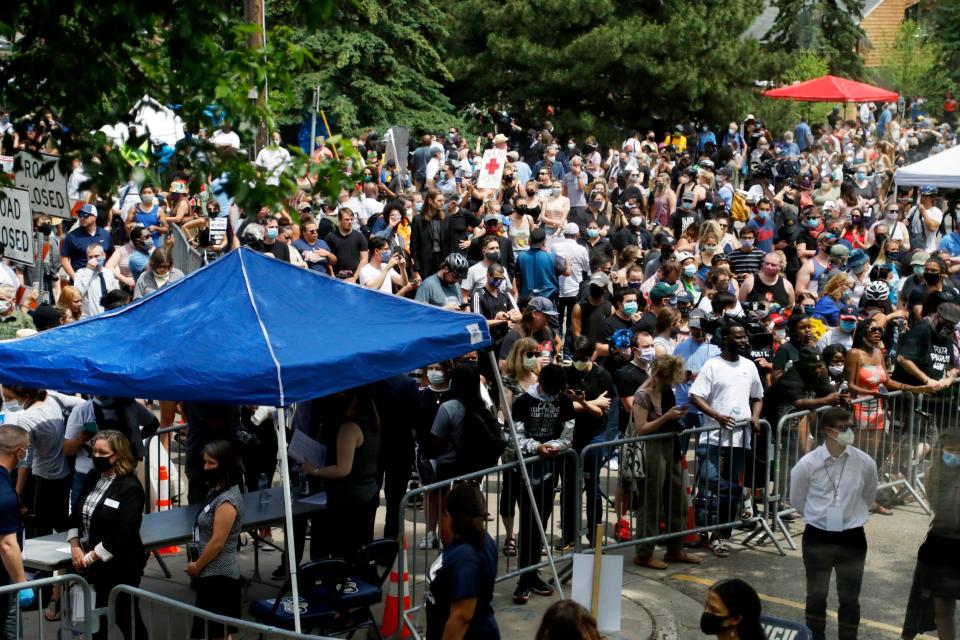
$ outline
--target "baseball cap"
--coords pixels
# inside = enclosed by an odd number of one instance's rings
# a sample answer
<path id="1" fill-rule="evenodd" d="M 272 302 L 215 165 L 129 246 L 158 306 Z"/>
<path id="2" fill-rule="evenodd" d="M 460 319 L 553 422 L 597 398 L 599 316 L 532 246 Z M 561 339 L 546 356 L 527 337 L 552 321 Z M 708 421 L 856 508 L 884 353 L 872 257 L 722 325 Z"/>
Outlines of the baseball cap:
<path id="1" fill-rule="evenodd" d="M 692 304 L 693 300 L 692 296 L 689 292 L 683 291 L 676 296 L 676 303 Z"/>
<path id="2" fill-rule="evenodd" d="M 845 306 L 840 310 L 839 315 L 839 320 L 859 320 L 859 314 L 857 308 L 850 306 Z"/>
<path id="3" fill-rule="evenodd" d="M 941 319 L 948 323 L 956 325 L 956 324 L 960 323 L 960 305 L 950 302 L 944 302 L 937 306 L 937 313 Z"/>
<path id="4" fill-rule="evenodd" d="M 41 304 L 35 309 L 29 312 L 38 331 L 43 331 L 60 325 L 60 315 L 54 307 L 48 304 Z"/>
<path id="5" fill-rule="evenodd" d="M 930 254 L 925 251 L 916 251 L 913 255 L 910 261 L 910 265 L 922 265 L 926 263 L 930 258 Z"/>
<path id="6" fill-rule="evenodd" d="M 600 271 L 595 273 L 591 275 L 589 282 L 590 285 L 595 285 L 603 287 L 609 286 L 611 282 L 610 277 L 604 272 Z"/>
<path id="7" fill-rule="evenodd" d="M 530 299 L 527 306 L 528 310 L 541 312 L 547 315 L 556 316 L 558 315 L 556 308 L 550 300 L 542 296 L 538 296 Z"/>
<path id="8" fill-rule="evenodd" d="M 568 222 L 564 228 L 564 236 L 575 236 L 579 234 L 579 228 L 577 224 L 572 222 Z"/>
<path id="9" fill-rule="evenodd" d="M 756 119 L 756 117 L 752 114 L 748 114 L 745 118 L 744 120 L 745 122 L 750 121 L 755 121 Z"/>
<path id="10" fill-rule="evenodd" d="M 509 216 L 513 214 L 514 208 L 512 204 L 508 202 L 503 202 L 505 203 L 501 204 L 500 211 L 501 215 L 510 217 Z"/>
<path id="11" fill-rule="evenodd" d="M 672 246 L 675 244 L 675 240 L 671 234 L 665 233 L 661 233 L 657 235 L 656 239 L 661 246 Z"/>
<path id="12" fill-rule="evenodd" d="M 835 244 L 830 248 L 829 255 L 832 257 L 848 257 L 851 253 L 849 248 L 845 245 L 841 244 Z"/>
<path id="13" fill-rule="evenodd" d="M 507 156 L 508 159 L 515 162 L 519 159 L 519 153 L 516 151 L 508 151 Z"/>
<path id="14" fill-rule="evenodd" d="M 500 215 L 495 213 L 487 213 L 483 218 L 482 222 L 485 224 L 489 222 L 495 222 L 499 223 L 501 219 Z"/>
<path id="15" fill-rule="evenodd" d="M 797 365 L 804 366 L 814 366 L 823 362 L 821 353 L 819 351 L 816 347 L 808 346 L 800 349 Z"/>
<path id="16" fill-rule="evenodd" d="M 706 312 L 699 308 L 691 310 L 688 320 L 688 327 L 691 328 L 702 329 L 702 321 L 706 316 Z"/>
<path id="17" fill-rule="evenodd" d="M 824 213 L 836 210 L 837 206 L 836 202 L 832 201 L 825 201 L 821 208 Z"/>
<path id="18" fill-rule="evenodd" d="M 538 227 L 530 232 L 530 244 L 535 245 L 542 244 L 546 238 L 546 234 L 543 228 Z"/>
<path id="19" fill-rule="evenodd" d="M 776 327 L 777 326 L 781 325 L 786 322 L 786 318 L 778 312 L 773 312 L 768 315 L 766 319 L 773 323 Z"/>
<path id="20" fill-rule="evenodd" d="M 673 296 L 680 286 L 676 284 L 671 285 L 665 282 L 660 282 L 653 287 L 650 293 L 651 300 L 655 299 L 660 300 Z"/>
<path id="21" fill-rule="evenodd" d="M 685 191 L 682 197 L 682 201 L 689 201 L 691 202 L 695 200 L 695 195 L 693 191 L 689 190 Z"/>
<path id="22" fill-rule="evenodd" d="M 692 253 L 685 251 L 680 251 L 675 254 L 674 259 L 676 262 L 681 263 L 687 259 L 691 259 L 695 257 Z"/>
<path id="23" fill-rule="evenodd" d="M 95 206 L 88 203 L 81 207 L 78 213 L 78 217 L 95 216 L 97 215 L 97 211 Z"/>

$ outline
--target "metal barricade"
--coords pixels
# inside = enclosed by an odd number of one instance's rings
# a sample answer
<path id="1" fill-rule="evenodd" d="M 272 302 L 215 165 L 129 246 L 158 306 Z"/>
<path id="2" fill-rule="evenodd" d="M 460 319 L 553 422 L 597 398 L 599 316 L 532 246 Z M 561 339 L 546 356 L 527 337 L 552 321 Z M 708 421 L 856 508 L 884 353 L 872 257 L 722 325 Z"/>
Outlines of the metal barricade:
<path id="1" fill-rule="evenodd" d="M 439 540 L 433 545 L 428 535 L 437 523 L 435 536 L 439 536 L 439 514 L 442 507 L 442 495 L 456 482 L 476 482 L 484 494 L 489 509 L 488 530 L 500 549 L 500 563 L 496 577 L 497 582 L 513 579 L 526 572 L 543 569 L 549 565 L 538 531 L 532 517 L 524 523 L 523 508 L 530 505 L 527 490 L 523 482 L 520 469 L 521 461 L 516 460 L 504 464 L 417 488 L 407 493 L 400 502 L 398 531 L 411 543 L 405 552 L 401 551 L 398 564 L 398 576 L 409 576 L 409 591 L 411 607 L 405 609 L 402 597 L 397 599 L 398 619 L 409 628 L 416 638 L 422 637 L 416 621 L 411 617 L 423 609 L 425 581 L 431 566 L 441 552 Z M 565 544 L 562 522 L 562 476 L 577 478 L 578 468 L 576 452 L 569 449 L 545 463 L 537 455 L 524 460 L 533 479 L 536 496 L 541 496 L 544 529 L 556 563 L 571 560 L 574 549 L 574 544 Z M 524 542 L 531 546 L 536 561 L 523 568 L 518 567 Z M 512 537 L 514 540 L 518 555 L 504 555 L 504 547 Z M 521 529 L 529 535 L 521 540 Z"/>
<path id="2" fill-rule="evenodd" d="M 13 638 L 36 637 L 42 639 L 46 633 L 52 633 L 59 638 L 81 638 L 85 640 L 91 640 L 98 627 L 94 608 L 95 596 L 92 588 L 81 575 L 67 574 L 8 585 L 0 587 L 0 594 L 9 597 L 10 608 L 4 615 L 5 637 Z M 43 600 L 42 593 L 49 588 L 59 588 L 61 592 L 60 620 L 53 622 L 46 621 L 44 617 L 45 608 L 48 602 Z M 18 605 L 18 593 L 24 589 L 33 589 L 37 599 L 36 611 L 20 611 Z M 11 615 L 11 611 L 16 611 L 16 615 Z"/>
<path id="3" fill-rule="evenodd" d="M 223 626 L 235 628 L 229 635 L 236 640 L 255 639 L 267 640 L 285 638 L 308 640 L 331 640 L 328 636 L 308 635 L 244 620 L 214 614 L 184 603 L 142 589 L 120 584 L 112 590 L 108 600 L 107 617 L 110 628 L 109 638 L 122 638 L 116 625 L 118 616 L 123 620 L 134 620 L 138 610 L 151 638 L 190 638 L 193 629 L 204 635 L 192 636 L 207 639 L 225 636 Z M 136 625 L 131 625 L 131 631 L 126 640 L 148 640 L 136 632 Z M 220 631 L 220 635 L 211 634 L 211 630 Z"/>
<path id="4" fill-rule="evenodd" d="M 171 255 L 175 266 L 187 275 L 197 270 L 203 266 L 203 256 L 195 249 L 190 244 L 182 230 L 178 225 L 170 224 L 170 234 L 173 238 L 173 245 L 171 251 Z"/>
<path id="5" fill-rule="evenodd" d="M 949 429 L 957 428 L 960 423 L 960 379 L 951 386 L 936 394 L 918 394 L 912 415 L 915 425 L 914 429 L 915 435 L 910 478 L 911 485 L 919 494 L 926 495 L 923 479 L 930 467 L 932 450 L 941 433 Z"/>
<path id="6" fill-rule="evenodd" d="M 756 531 L 748 539 L 762 533 L 772 540 L 780 553 L 784 554 L 766 522 L 772 462 L 771 427 L 766 421 L 760 421 L 761 433 L 754 433 L 750 423 L 741 423 L 732 428 L 700 427 L 677 432 L 659 433 L 592 444 L 582 450 L 578 459 L 582 491 L 578 492 L 578 513 L 585 516 L 583 533 L 592 532 L 597 523 L 614 524 L 614 529 L 603 542 L 605 551 L 636 546 L 638 558 L 651 556 L 656 545 L 665 543 L 679 551 L 685 542 L 700 544 L 709 533 L 725 539 L 734 528 Z M 646 477 L 629 486 L 621 479 L 621 474 L 610 470 L 608 462 L 611 452 L 636 443 L 643 446 Z M 617 538 L 622 528 L 619 523 L 623 518 L 629 523 L 630 539 Z M 618 459 L 622 469 L 626 456 L 621 454 Z M 593 552 L 590 548 L 579 549 L 579 535 L 577 552 Z M 584 499 L 594 492 L 596 500 Z"/>

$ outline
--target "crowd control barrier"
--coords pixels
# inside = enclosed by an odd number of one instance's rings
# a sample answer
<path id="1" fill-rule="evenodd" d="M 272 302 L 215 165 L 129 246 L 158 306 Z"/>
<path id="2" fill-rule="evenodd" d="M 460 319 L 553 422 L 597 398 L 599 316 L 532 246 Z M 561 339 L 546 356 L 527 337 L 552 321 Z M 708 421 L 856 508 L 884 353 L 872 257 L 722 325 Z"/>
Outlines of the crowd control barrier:
<path id="1" fill-rule="evenodd" d="M 92 588 L 83 577 L 75 574 L 66 574 L 21 583 L 11 584 L 0 587 L 0 595 L 6 596 L 14 602 L 18 602 L 18 595 L 21 590 L 31 590 L 36 601 L 35 611 L 31 605 L 30 611 L 19 610 L 17 616 L 5 616 L 5 635 L 0 632 L 0 636 L 10 638 L 44 638 L 46 634 L 51 634 L 58 638 L 81 638 L 85 640 L 91 640 L 98 628 L 97 617 L 94 612 L 95 596 Z M 53 587 L 57 587 L 61 590 L 60 601 L 60 620 L 53 622 L 45 621 L 44 610 L 50 599 L 44 595 Z"/>
<path id="2" fill-rule="evenodd" d="M 190 274 L 203 266 L 203 256 L 195 249 L 190 244 L 186 236 L 178 225 L 170 224 L 170 234 L 173 239 L 173 243 L 171 251 L 171 255 L 174 265 L 186 275 Z"/>

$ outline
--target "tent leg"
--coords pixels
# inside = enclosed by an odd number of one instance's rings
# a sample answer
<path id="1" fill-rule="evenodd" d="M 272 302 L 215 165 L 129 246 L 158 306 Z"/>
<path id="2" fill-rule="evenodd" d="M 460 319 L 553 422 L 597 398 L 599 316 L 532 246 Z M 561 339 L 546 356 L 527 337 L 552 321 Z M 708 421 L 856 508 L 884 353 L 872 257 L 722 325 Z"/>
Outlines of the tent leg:
<path id="1" fill-rule="evenodd" d="M 531 505 L 536 504 L 527 466 L 523 461 L 523 456 L 520 449 L 519 440 L 506 399 L 505 390 L 495 354 L 491 348 L 488 352 L 498 389 L 502 411 L 511 435 L 512 440 L 521 461 L 520 468 L 523 479 Z M 542 520 L 537 509 L 533 509 L 533 514 L 540 536 L 547 553 L 547 557 L 554 580 L 554 584 L 561 599 L 564 599 L 563 587 L 555 565 L 552 548 L 547 538 Z"/>
<path id="2" fill-rule="evenodd" d="M 288 565 L 292 590 L 293 612 L 295 632 L 301 633 L 297 569 L 295 550 L 289 467 L 287 455 L 286 422 L 286 415 L 284 407 L 279 407 L 278 412 L 279 416 L 277 437 L 279 441 L 281 468 L 281 480 L 283 492 L 285 521 L 285 545 L 288 555 Z"/>

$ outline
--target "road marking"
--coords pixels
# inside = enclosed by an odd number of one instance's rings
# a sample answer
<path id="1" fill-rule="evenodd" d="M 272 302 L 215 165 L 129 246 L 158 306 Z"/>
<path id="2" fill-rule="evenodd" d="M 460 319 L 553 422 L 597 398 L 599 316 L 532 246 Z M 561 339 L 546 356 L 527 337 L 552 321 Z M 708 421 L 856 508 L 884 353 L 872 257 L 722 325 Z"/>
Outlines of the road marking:
<path id="1" fill-rule="evenodd" d="M 791 600 L 775 596 L 758 593 L 758 595 L 761 600 L 785 606 L 803 611 L 805 607 L 804 603 Z M 892 633 L 900 636 L 902 629 L 889 624 L 865 619 L 861 618 L 860 623 L 861 625 Z M 709 587 L 714 584 L 716 580 L 685 574 L 672 574 L 671 579 L 693 583 Z M 936 636 L 922 635 L 916 636 L 925 640 L 937 640 Z M 828 610 L 827 615 L 832 618 L 836 619 L 838 614 L 834 611 Z"/>

